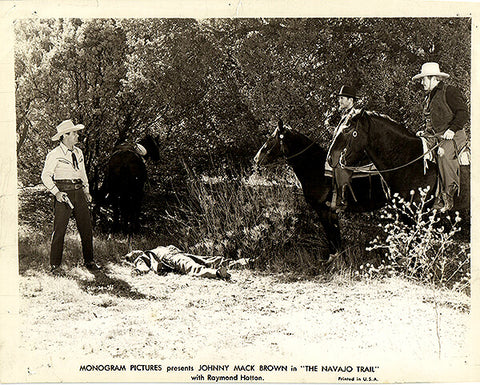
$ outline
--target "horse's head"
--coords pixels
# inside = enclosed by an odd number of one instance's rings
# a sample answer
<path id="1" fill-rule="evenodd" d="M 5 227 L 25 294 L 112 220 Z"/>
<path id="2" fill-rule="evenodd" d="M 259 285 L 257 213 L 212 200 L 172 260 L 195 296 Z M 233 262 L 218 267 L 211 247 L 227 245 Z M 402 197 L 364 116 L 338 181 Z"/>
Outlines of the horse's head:
<path id="1" fill-rule="evenodd" d="M 273 162 L 277 159 L 282 155 L 281 142 L 285 134 L 286 129 L 283 124 L 283 120 L 279 120 L 278 126 L 262 146 L 254 157 L 254 161 L 255 165 L 259 166 L 269 164 Z"/>
<path id="2" fill-rule="evenodd" d="M 146 135 L 145 137 L 141 139 L 138 143 L 142 145 L 146 150 L 147 152 L 146 157 L 148 157 L 157 162 L 160 158 L 159 146 L 157 138 L 155 138 L 150 135 Z"/>
<path id="3" fill-rule="evenodd" d="M 342 134 L 343 150 L 340 159 L 340 163 L 345 166 L 349 166 L 358 165 L 365 157 L 365 151 L 368 145 L 369 121 L 368 113 L 363 109 L 361 111 L 351 117 L 349 124 L 344 130 Z"/>
<path id="4" fill-rule="evenodd" d="M 321 156 L 326 156 L 325 152 L 313 141 L 303 134 L 289 127 L 284 125 L 282 120 L 279 120 L 278 126 L 273 133 L 259 150 L 254 159 L 255 165 L 263 165 L 271 163 L 282 155 L 288 162 L 296 162 L 307 154 L 307 151 L 315 150 L 316 151 L 321 151 Z M 311 156 L 310 152 L 307 156 Z"/>

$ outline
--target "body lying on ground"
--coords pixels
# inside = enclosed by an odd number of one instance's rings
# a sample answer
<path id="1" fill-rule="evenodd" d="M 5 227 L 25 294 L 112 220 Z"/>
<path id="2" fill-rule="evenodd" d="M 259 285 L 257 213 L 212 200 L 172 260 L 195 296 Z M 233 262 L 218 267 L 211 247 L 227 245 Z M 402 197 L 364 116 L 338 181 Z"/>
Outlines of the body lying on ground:
<path id="1" fill-rule="evenodd" d="M 225 279 L 229 279 L 230 275 L 227 271 L 227 266 L 231 267 L 235 265 L 245 265 L 247 261 L 232 261 L 220 256 L 200 256 L 186 253 L 172 245 L 167 246 L 159 246 L 154 249 L 145 251 L 135 250 L 125 255 L 126 262 L 133 263 L 136 273 L 145 273 L 152 271 L 158 274 L 165 274 L 169 272 L 176 272 L 182 274 L 198 277 Z"/>

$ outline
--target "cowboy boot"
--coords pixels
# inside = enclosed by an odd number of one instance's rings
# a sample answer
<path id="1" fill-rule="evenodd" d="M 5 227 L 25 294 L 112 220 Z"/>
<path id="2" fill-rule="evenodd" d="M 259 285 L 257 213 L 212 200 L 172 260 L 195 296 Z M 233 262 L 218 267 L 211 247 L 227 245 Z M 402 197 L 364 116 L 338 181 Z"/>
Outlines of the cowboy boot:
<path id="1" fill-rule="evenodd" d="M 454 205 L 454 201 L 453 198 L 457 190 L 456 186 L 452 186 L 447 189 L 447 191 L 442 193 L 442 195 L 444 203 L 444 210 L 452 210 Z"/>
<path id="2" fill-rule="evenodd" d="M 443 210 L 446 211 L 451 210 L 453 207 L 453 196 L 446 192 L 442 193 L 444 204 Z"/>
<path id="3" fill-rule="evenodd" d="M 443 198 L 443 194 L 445 193 L 440 193 L 435 199 L 435 201 L 432 207 L 432 209 L 440 210 L 444 207 Z"/>

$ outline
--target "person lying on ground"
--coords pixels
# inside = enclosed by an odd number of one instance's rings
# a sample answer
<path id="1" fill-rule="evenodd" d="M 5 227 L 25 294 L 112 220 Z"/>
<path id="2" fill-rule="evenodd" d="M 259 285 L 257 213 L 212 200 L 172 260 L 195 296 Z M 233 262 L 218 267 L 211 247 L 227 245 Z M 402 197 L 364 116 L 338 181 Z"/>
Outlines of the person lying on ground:
<path id="1" fill-rule="evenodd" d="M 125 255 L 126 261 L 134 265 L 136 273 L 145 273 L 152 271 L 158 274 L 165 274 L 172 271 L 182 274 L 198 277 L 224 279 L 228 280 L 231 276 L 227 271 L 227 266 L 231 267 L 238 265 L 245 265 L 247 260 L 232 261 L 219 256 L 199 256 L 183 252 L 173 245 L 167 246 L 159 246 L 154 249 L 145 251 L 139 250 L 135 250 Z"/>

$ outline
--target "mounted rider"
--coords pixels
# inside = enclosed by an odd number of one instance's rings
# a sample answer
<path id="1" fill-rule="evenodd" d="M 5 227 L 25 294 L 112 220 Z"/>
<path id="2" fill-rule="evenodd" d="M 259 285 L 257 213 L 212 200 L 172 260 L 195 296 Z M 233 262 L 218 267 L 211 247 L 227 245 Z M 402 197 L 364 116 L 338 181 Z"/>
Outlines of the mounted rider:
<path id="1" fill-rule="evenodd" d="M 436 137 L 436 141 L 441 140 L 436 156 L 439 172 L 439 179 L 440 192 L 435 201 L 433 208 L 448 210 L 453 209 L 453 196 L 459 191 L 460 183 L 460 167 L 458 156 L 461 149 L 465 146 L 467 139 L 464 127 L 469 119 L 468 108 L 459 89 L 443 82 L 450 76 L 446 73 L 441 72 L 438 63 L 429 62 L 422 65 L 421 72 L 413 77 L 412 80 L 420 80 L 426 92 L 423 109 L 425 124 L 425 130 L 417 132 L 417 136 L 427 135 Z"/>
<path id="2" fill-rule="evenodd" d="M 346 189 L 350 184 L 353 171 L 347 170 L 343 168 L 339 167 L 339 163 L 340 155 L 343 149 L 343 145 L 340 143 L 335 143 L 338 137 L 348 126 L 352 116 L 360 111 L 354 107 L 357 96 L 356 88 L 344 84 L 341 88 L 338 95 L 339 108 L 341 112 L 340 120 L 333 132 L 333 137 L 327 156 L 327 162 L 333 168 L 334 190 L 334 196 L 332 199 L 331 207 L 336 209 L 343 210 L 347 207 L 346 193 Z"/>

